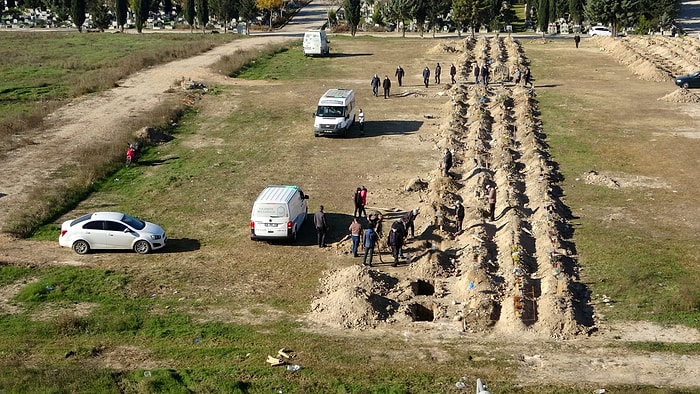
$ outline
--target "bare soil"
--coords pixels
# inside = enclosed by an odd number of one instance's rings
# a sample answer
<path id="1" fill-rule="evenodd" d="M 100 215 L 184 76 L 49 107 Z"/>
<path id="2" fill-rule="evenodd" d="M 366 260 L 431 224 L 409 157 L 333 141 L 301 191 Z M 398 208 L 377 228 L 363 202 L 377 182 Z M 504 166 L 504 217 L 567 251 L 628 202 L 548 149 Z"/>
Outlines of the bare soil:
<path id="1" fill-rule="evenodd" d="M 607 304 L 593 305 L 586 288 L 580 282 L 576 250 L 557 183 L 556 165 L 549 157 L 537 108 L 536 87 L 532 89 L 510 83 L 494 83 L 488 88 L 470 83 L 473 61 L 494 60 L 493 68 L 510 71 L 527 61 L 528 54 L 517 39 L 480 38 L 476 39 L 443 39 L 415 44 L 425 55 L 404 65 L 411 70 L 405 87 L 395 88 L 390 103 L 402 99 L 400 108 L 365 97 L 358 105 L 371 109 L 368 114 L 376 120 L 377 145 L 389 152 L 408 152 L 418 159 L 411 168 L 404 161 L 353 181 L 370 184 L 372 209 L 380 209 L 390 217 L 384 228 L 408 209 L 420 208 L 415 237 L 405 248 L 410 260 L 395 268 L 383 264 L 369 269 L 356 264 L 331 268 L 321 280 L 318 297 L 313 300 L 305 317 L 311 330 L 342 336 L 393 336 L 406 338 L 407 343 L 433 344 L 437 355 L 442 341 L 461 341 L 486 354 L 509 354 L 519 363 L 518 380 L 524 384 L 645 384 L 666 387 L 700 387 L 700 356 L 636 352 L 613 344 L 636 341 L 698 342 L 700 332 L 682 327 L 663 327 L 646 322 L 607 323 L 603 315 Z M 51 115 L 55 127 L 36 136 L 36 144 L 26 146 L 2 162 L 0 222 L 25 201 L 24 189 L 50 179 L 51 171 L 66 160 L 77 141 L 108 140 L 116 127 L 137 112 L 156 106 L 176 80 L 189 79 L 211 84 L 229 84 L 251 92 L 270 88 L 219 76 L 207 68 L 221 54 L 280 38 L 262 37 L 235 42 L 198 57 L 153 68 L 130 78 L 109 92 L 81 99 Z M 585 40 L 601 49 L 590 53 L 600 61 L 606 52 L 632 68 L 641 79 L 668 82 L 670 73 L 698 66 L 661 38 L 652 45 L 645 40 Z M 10 239 L 0 238 L 0 261 L 13 264 L 118 265 L 118 258 L 103 254 L 84 259 L 51 243 Z M 655 176 L 591 171 L 580 176 L 583 181 L 613 187 L 676 188 L 678 181 Z M 160 364 L 133 348 L 106 351 L 102 364 L 115 368 L 151 368 Z M 425 89 L 420 82 L 420 69 L 437 61 L 443 64 L 442 84 Z M 9 300 L 26 283 L 17 283 L 0 289 L 0 308 L 10 313 L 22 310 Z M 484 218 L 486 184 L 496 185 L 498 201 L 495 222 Z M 439 168 L 440 152 L 446 147 L 453 150 L 456 161 L 451 177 L 443 177 Z M 686 105 L 694 93 L 675 90 L 671 84 L 663 101 Z M 456 232 L 453 207 L 460 199 L 468 209 L 463 232 Z M 333 242 L 328 259 L 344 258 L 351 249 L 348 238 Z M 393 71 L 384 58 L 366 62 L 367 75 L 382 67 L 385 74 Z M 449 84 L 449 64 L 453 62 L 459 67 L 458 84 Z M 342 49 L 353 54 L 372 50 L 347 41 Z M 396 359 L 416 357 L 409 349 L 389 355 Z M 699 212 L 689 212 L 688 228 L 697 227 Z M 673 64 L 664 69 L 652 61 L 660 56 Z M 613 70 L 623 78 L 629 78 L 629 70 L 619 67 Z M 188 144 L 211 144 L 195 135 Z M 228 320 L 226 310 L 207 317 Z M 547 76 L 538 76 L 537 84 L 548 86 Z M 346 81 L 367 89 L 368 81 Z M 566 84 L 586 84 L 572 77 Z M 339 185 L 347 181 L 326 177 Z M 170 254 L 169 260 L 188 258 Z M 202 111 L 228 111 L 210 107 Z M 284 98 L 267 105 L 280 105 Z M 134 265 L 130 269 L 147 270 Z"/>

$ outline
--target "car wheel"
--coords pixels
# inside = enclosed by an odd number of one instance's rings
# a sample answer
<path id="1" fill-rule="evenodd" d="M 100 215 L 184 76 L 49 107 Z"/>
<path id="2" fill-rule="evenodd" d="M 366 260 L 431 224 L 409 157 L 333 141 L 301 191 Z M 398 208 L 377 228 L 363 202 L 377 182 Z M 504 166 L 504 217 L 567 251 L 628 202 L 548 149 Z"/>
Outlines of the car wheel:
<path id="1" fill-rule="evenodd" d="M 151 251 L 151 247 L 149 243 L 147 241 L 143 240 L 139 240 L 134 244 L 134 248 L 133 248 L 136 253 L 142 254 L 146 254 L 150 252 Z"/>
<path id="2" fill-rule="evenodd" d="M 681 87 L 684 89 L 688 89 L 689 88 L 689 84 L 688 82 L 684 82 Z"/>
<path id="3" fill-rule="evenodd" d="M 73 250 L 78 254 L 84 255 L 85 254 L 89 253 L 90 249 L 89 245 L 86 241 L 82 240 L 77 240 L 79 241 L 74 242 L 72 246 Z"/>

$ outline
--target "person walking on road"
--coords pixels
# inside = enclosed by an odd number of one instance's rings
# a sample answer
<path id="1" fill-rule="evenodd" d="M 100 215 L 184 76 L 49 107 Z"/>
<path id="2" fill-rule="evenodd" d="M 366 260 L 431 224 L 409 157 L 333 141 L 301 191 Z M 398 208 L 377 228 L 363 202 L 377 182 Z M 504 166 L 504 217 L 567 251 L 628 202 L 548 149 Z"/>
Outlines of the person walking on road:
<path id="1" fill-rule="evenodd" d="M 403 86 L 402 85 L 402 81 L 405 74 L 405 72 L 403 68 L 399 65 L 396 70 L 395 73 L 395 77 L 397 78 L 399 87 Z"/>
<path id="2" fill-rule="evenodd" d="M 373 255 L 375 246 L 378 240 L 378 235 L 371 226 L 364 231 L 363 239 L 364 255 L 363 261 L 363 265 L 372 266 Z M 369 255 L 369 260 L 367 259 Z"/>
<path id="3" fill-rule="evenodd" d="M 456 83 L 455 77 L 456 73 L 456 68 L 454 64 L 451 64 L 450 69 L 451 83 L 454 84 Z"/>
<path id="4" fill-rule="evenodd" d="M 575 47 L 578 48 L 579 48 L 579 44 L 581 39 L 580 35 L 577 32 L 574 37 Z"/>
<path id="5" fill-rule="evenodd" d="M 371 81 L 371 83 L 372 91 L 375 97 L 378 97 L 378 91 L 380 83 L 380 79 L 377 74 L 374 74 L 374 76 Z"/>
<path id="6" fill-rule="evenodd" d="M 318 211 L 314 215 L 314 224 L 317 232 L 317 236 L 318 246 L 321 248 L 326 247 L 325 241 L 325 237 L 328 229 L 328 227 L 325 216 L 324 207 L 325 206 L 321 205 Z"/>
<path id="7" fill-rule="evenodd" d="M 441 68 L 440 63 L 437 63 L 435 70 L 435 82 L 436 84 L 440 84 Z"/>
<path id="8" fill-rule="evenodd" d="M 477 84 L 477 86 L 480 82 L 480 68 L 478 64 L 479 63 L 474 62 L 473 66 L 474 70 L 473 72 L 475 79 L 475 84 Z"/>
<path id="9" fill-rule="evenodd" d="M 382 85 L 384 93 L 384 98 L 387 99 L 389 98 L 390 94 L 391 82 L 386 74 L 382 84 Z"/>
<path id="10" fill-rule="evenodd" d="M 362 226 L 359 222 L 357 217 L 354 217 L 349 229 L 351 235 L 352 245 L 352 253 L 353 257 L 358 257 L 358 253 L 357 253 L 360 241 L 360 237 L 362 236 Z"/>
<path id="11" fill-rule="evenodd" d="M 423 74 L 422 72 L 425 87 L 428 88 L 430 80 L 430 71 L 428 67 L 426 66 L 423 71 Z"/>

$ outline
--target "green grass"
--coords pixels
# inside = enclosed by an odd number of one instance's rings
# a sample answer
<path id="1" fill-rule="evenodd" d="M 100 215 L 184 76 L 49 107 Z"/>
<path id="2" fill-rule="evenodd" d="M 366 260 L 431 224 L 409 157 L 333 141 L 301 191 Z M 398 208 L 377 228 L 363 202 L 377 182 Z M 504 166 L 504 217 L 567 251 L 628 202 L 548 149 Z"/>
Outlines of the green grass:
<path id="1" fill-rule="evenodd" d="M 328 57 L 304 57 L 301 42 L 295 44 L 290 46 L 285 46 L 275 53 L 270 53 L 254 60 L 244 67 L 240 71 L 236 76 L 243 79 L 258 80 L 311 80 L 316 76 L 321 75 L 325 75 L 328 71 L 332 58 Z"/>
<path id="2" fill-rule="evenodd" d="M 615 154 L 612 147 L 631 144 L 609 123 L 610 119 L 604 116 L 593 117 L 587 112 L 572 111 L 571 108 L 589 108 L 591 97 L 559 94 L 552 90 L 543 89 L 538 95 L 545 130 L 554 160 L 558 163 L 565 178 L 565 187 L 575 187 L 575 193 L 567 193 L 567 204 L 576 212 L 585 212 L 574 220 L 576 247 L 584 270 L 583 279 L 590 287 L 598 302 L 604 294 L 614 301 L 612 308 L 599 303 L 600 312 L 607 318 L 617 320 L 647 320 L 670 324 L 681 324 L 700 329 L 700 292 L 693 278 L 700 276 L 700 267 L 697 263 L 698 250 L 695 234 L 679 231 L 664 222 L 649 220 L 649 215 L 666 201 L 673 201 L 672 191 L 664 190 L 653 193 L 655 198 L 649 199 L 649 190 L 632 188 L 612 189 L 603 186 L 589 185 L 576 181 L 586 172 L 600 168 L 636 173 L 637 160 L 633 154 Z M 617 213 L 633 218 L 633 223 L 605 221 L 600 218 Z M 538 72 L 545 73 L 551 72 L 544 67 Z"/>
<path id="3" fill-rule="evenodd" d="M 49 33 L 23 33 L 5 32 L 2 36 L 3 45 L 0 49 L 0 146 L 4 152 L 16 146 L 11 136 L 40 125 L 41 117 L 70 98 L 114 87 L 117 81 L 143 68 L 200 53 L 220 44 L 234 39 L 234 35 L 170 34 L 81 34 L 76 32 L 55 34 Z"/>

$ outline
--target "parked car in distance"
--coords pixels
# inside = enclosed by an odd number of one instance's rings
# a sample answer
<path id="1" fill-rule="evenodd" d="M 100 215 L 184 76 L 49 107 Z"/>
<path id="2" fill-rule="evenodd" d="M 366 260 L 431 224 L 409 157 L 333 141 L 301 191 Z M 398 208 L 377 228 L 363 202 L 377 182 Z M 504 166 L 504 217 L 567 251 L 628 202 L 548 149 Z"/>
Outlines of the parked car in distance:
<path id="1" fill-rule="evenodd" d="M 685 89 L 694 88 L 700 88 L 700 71 L 697 71 L 688 75 L 676 77 L 674 81 L 676 85 L 680 87 Z"/>
<path id="2" fill-rule="evenodd" d="M 590 28 L 588 32 L 589 36 L 593 37 L 594 36 L 612 36 L 612 32 L 608 27 L 597 25 L 599 26 L 594 26 Z"/>
<path id="3" fill-rule="evenodd" d="M 88 214 L 76 219 L 63 222 L 59 238 L 59 246 L 64 247 L 69 247 L 79 254 L 86 254 L 92 250 L 113 249 L 130 249 L 140 254 L 145 254 L 164 247 L 167 241 L 167 237 L 163 229 L 158 225 L 138 219 L 123 213 L 113 212 L 98 212 Z"/>

